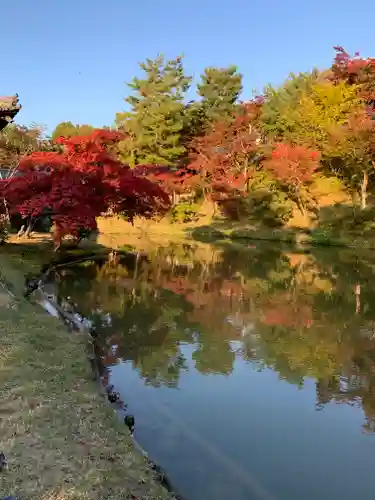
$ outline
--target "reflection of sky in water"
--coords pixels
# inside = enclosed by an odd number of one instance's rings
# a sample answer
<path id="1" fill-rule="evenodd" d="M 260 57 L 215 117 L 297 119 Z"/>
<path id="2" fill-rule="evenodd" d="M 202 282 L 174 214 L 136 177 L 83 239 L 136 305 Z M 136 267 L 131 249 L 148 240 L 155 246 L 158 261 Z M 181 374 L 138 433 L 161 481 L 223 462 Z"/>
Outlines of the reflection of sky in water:
<path id="1" fill-rule="evenodd" d="M 315 382 L 308 379 L 303 389 L 280 380 L 272 370 L 257 371 L 250 363 L 237 358 L 232 375 L 201 375 L 194 367 L 193 346 L 184 346 L 182 350 L 188 361 L 189 371 L 181 374 L 178 390 L 146 387 L 128 362 L 112 367 L 112 379 L 136 417 L 136 437 L 145 449 L 170 472 L 171 479 L 189 499 L 259 499 L 300 500 L 333 499 L 348 500 L 355 497 L 362 500 L 372 499 L 375 483 L 373 472 L 374 439 L 361 433 L 362 412 L 347 405 L 327 405 L 323 412 L 315 412 Z"/>

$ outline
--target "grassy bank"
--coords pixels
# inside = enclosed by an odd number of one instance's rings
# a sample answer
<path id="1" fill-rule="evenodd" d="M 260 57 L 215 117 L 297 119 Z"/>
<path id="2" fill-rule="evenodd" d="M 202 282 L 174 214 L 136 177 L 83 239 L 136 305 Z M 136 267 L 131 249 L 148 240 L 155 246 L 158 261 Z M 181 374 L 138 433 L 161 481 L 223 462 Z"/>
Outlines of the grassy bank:
<path id="1" fill-rule="evenodd" d="M 169 498 L 168 494 L 156 483 L 144 460 L 133 448 L 130 436 L 125 425 L 118 421 L 113 411 L 99 394 L 87 361 L 85 351 L 85 340 L 77 334 L 71 334 L 55 319 L 47 315 L 38 307 L 21 298 L 24 274 L 40 266 L 34 261 L 30 261 L 19 253 L 10 253 L 5 246 L 0 255 L 0 272 L 3 279 L 12 284 L 14 299 L 10 298 L 2 288 L 0 292 L 0 329 L 1 333 L 0 368 L 1 413 L 0 424 L 0 450 L 7 455 L 9 463 L 8 470 L 0 474 L 0 497 L 10 494 L 18 495 L 22 500 L 32 499 L 39 500 L 119 500 L 128 498 L 161 499 Z"/>
<path id="2" fill-rule="evenodd" d="M 188 223 L 172 223 L 166 218 L 159 221 L 152 220 L 136 219 L 133 225 L 118 217 L 98 218 L 98 225 L 99 232 L 96 238 L 83 241 L 80 246 L 87 249 L 94 248 L 122 248 L 129 245 L 138 248 L 146 249 L 148 245 L 154 246 L 167 245 L 174 243 L 189 243 L 194 242 L 209 243 L 221 240 L 241 242 L 256 240 L 273 241 L 307 246 L 312 245 L 353 248 L 375 249 L 375 212 L 369 211 L 363 221 L 357 212 L 356 217 L 348 216 L 348 207 L 342 208 L 336 207 L 320 225 L 309 227 L 305 225 L 289 225 L 279 228 L 268 227 L 260 220 L 229 221 L 219 217 L 215 218 L 210 214 L 196 221 Z M 10 241 L 17 243 L 22 242 L 33 246 L 37 243 L 46 248 L 49 254 L 51 250 L 51 238 L 49 234 L 34 234 L 31 240 L 21 239 L 12 234 Z"/>
<path id="3" fill-rule="evenodd" d="M 302 227 L 269 228 L 269 227 L 242 222 L 231 222 L 224 220 L 201 220 L 194 223 L 182 224 L 172 224 L 166 220 L 159 221 L 161 222 L 136 220 L 134 226 L 120 219 L 101 219 L 98 224 L 100 232 L 97 243 L 106 247 L 117 248 L 127 244 L 137 246 L 138 242 L 148 241 L 159 245 L 164 243 L 198 241 L 207 243 L 219 240 L 236 241 L 244 242 L 254 240 L 275 241 L 301 245 L 308 245 L 335 246 L 359 248 L 375 248 L 375 231 L 333 231 L 326 228 L 317 228 L 311 229 Z"/>
<path id="4" fill-rule="evenodd" d="M 298 245 L 315 245 L 328 246 L 353 247 L 359 246 L 368 248 L 371 243 L 363 238 L 345 238 L 325 232 L 317 230 L 306 231 L 306 229 L 288 228 L 284 229 L 256 228 L 244 225 L 240 225 L 229 228 L 215 225 L 211 226 L 202 226 L 195 228 L 192 234 L 195 239 L 202 240 L 211 238 L 220 239 L 228 239 L 232 241 L 240 241 L 244 242 L 254 240 L 287 243 Z M 375 239 L 372 244 L 375 249 Z"/>

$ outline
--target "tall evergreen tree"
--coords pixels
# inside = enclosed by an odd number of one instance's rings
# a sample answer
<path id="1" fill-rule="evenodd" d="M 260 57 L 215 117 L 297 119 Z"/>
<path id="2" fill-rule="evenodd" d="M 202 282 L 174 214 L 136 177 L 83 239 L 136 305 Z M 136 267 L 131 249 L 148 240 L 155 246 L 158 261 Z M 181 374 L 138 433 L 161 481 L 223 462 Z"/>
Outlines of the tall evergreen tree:
<path id="1" fill-rule="evenodd" d="M 185 111 L 185 124 L 183 132 L 184 141 L 190 149 L 192 138 L 204 135 L 213 123 L 218 122 L 230 122 L 234 116 L 238 99 L 242 90 L 242 75 L 237 72 L 236 66 L 230 66 L 226 68 L 207 67 L 201 77 L 201 81 L 197 86 L 197 92 L 202 100 L 189 102 L 186 106 Z"/>
<path id="2" fill-rule="evenodd" d="M 185 153 L 185 148 L 182 142 L 181 134 L 184 126 L 184 108 L 183 99 L 192 79 L 185 75 L 181 56 L 171 60 L 166 60 L 163 56 L 159 56 L 154 60 L 148 59 L 140 65 L 145 77 L 140 79 L 136 77 L 128 84 L 134 93 L 124 100 L 131 106 L 131 111 L 117 114 L 116 121 L 118 128 L 128 136 L 119 145 L 120 158 L 129 165 L 146 164 L 172 165 Z"/>
<path id="3" fill-rule="evenodd" d="M 210 67 L 206 68 L 201 76 L 201 83 L 197 84 L 198 93 L 202 99 L 201 104 L 206 115 L 208 121 L 212 122 L 230 119 L 236 106 L 236 103 L 242 91 L 242 74 L 238 73 L 237 67 L 233 65 L 226 68 L 220 68 Z"/>

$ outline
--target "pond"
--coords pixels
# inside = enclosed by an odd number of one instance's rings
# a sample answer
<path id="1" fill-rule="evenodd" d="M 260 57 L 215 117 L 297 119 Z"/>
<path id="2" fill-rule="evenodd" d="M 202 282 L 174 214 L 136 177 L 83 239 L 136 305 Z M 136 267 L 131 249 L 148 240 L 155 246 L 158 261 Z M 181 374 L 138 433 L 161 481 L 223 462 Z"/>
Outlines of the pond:
<path id="1" fill-rule="evenodd" d="M 372 499 L 375 491 L 375 297 L 374 284 L 375 258 L 343 250 L 313 249 L 309 252 L 298 252 L 273 244 L 254 244 L 246 247 L 226 248 L 186 245 L 155 248 L 145 256 L 138 254 L 89 261 L 54 271 L 45 287 L 62 304 L 70 303 L 98 327 L 105 366 L 104 383 L 114 385 L 136 420 L 136 439 L 152 458 L 166 470 L 171 481 L 186 500 L 271 500 Z"/>

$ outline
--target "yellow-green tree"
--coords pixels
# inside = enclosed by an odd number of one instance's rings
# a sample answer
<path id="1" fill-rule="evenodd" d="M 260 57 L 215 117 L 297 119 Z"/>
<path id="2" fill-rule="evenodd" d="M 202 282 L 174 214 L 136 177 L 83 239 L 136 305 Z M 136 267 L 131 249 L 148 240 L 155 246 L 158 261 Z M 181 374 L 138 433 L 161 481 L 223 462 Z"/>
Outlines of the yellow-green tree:
<path id="1" fill-rule="evenodd" d="M 94 130 L 93 126 L 85 124 L 81 125 L 75 125 L 69 121 L 67 122 L 62 122 L 57 125 L 52 134 L 51 139 L 54 140 L 59 137 L 70 137 L 80 135 L 85 135 L 89 134 Z"/>
<path id="2" fill-rule="evenodd" d="M 324 151 L 330 131 L 338 125 L 344 124 L 351 113 L 361 105 L 357 87 L 342 82 L 336 85 L 326 80 L 319 81 L 317 77 L 313 81 L 313 74 L 294 80 L 293 92 L 288 90 L 291 85 L 274 92 L 264 106 L 263 121 L 267 132 L 277 138 L 301 145 L 306 145 Z"/>
<path id="3" fill-rule="evenodd" d="M 319 81 L 320 73 L 316 70 L 310 73 L 291 74 L 287 80 L 280 87 L 276 88 L 270 85 L 265 88 L 264 93 L 265 99 L 261 115 L 261 120 L 263 132 L 268 139 L 279 141 L 283 139 L 295 126 L 294 121 L 291 115 L 291 111 L 297 107 L 302 97 L 309 94 L 313 85 Z"/>
<path id="4" fill-rule="evenodd" d="M 42 130 L 39 126 L 28 127 L 12 124 L 4 129 L 0 134 L 0 164 L 3 169 L 12 169 L 17 167 L 20 160 L 23 156 L 38 150 L 41 145 Z"/>
<path id="5" fill-rule="evenodd" d="M 289 129 L 285 136 L 293 142 L 299 144 L 306 144 L 322 151 L 324 151 L 330 133 L 332 129 L 344 124 L 352 113 L 361 106 L 361 100 L 359 99 L 356 86 L 349 86 L 343 82 L 335 85 L 327 81 L 312 85 L 311 91 L 302 96 L 297 106 L 288 110 L 289 120 Z"/>

